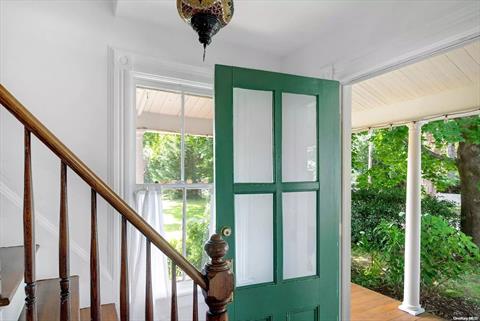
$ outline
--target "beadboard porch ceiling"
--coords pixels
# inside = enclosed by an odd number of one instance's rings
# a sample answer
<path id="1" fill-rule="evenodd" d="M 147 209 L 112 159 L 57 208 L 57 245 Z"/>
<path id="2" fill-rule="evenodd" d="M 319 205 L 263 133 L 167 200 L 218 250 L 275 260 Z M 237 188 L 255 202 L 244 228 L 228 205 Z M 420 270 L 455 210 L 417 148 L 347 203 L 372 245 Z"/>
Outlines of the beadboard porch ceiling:
<path id="1" fill-rule="evenodd" d="M 352 86 L 352 124 L 354 130 L 384 125 L 417 120 L 434 115 L 451 114 L 462 111 L 480 110 L 480 41 L 476 41 L 466 45 L 384 74 L 356 84 Z"/>

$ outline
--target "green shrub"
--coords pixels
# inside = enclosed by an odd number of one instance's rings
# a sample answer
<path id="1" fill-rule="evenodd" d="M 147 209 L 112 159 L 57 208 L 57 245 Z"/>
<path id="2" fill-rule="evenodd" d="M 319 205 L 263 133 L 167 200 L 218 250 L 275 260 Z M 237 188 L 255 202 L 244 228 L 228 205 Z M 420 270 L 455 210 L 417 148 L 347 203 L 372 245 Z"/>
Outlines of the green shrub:
<path id="1" fill-rule="evenodd" d="M 421 238 L 421 285 L 424 291 L 433 291 L 447 281 L 456 279 L 480 267 L 480 252 L 477 246 L 472 242 L 470 237 L 450 226 L 445 219 L 430 215 L 424 215 L 422 219 Z M 369 263 L 362 267 L 355 263 L 352 276 L 354 282 L 365 282 L 368 278 L 366 286 L 378 287 L 385 286 L 397 293 L 403 288 L 404 259 L 404 228 L 397 223 L 382 221 L 374 230 L 373 237 L 366 238 L 363 233 L 358 243 L 359 249 L 364 253 L 369 253 Z"/>
<path id="2" fill-rule="evenodd" d="M 197 269 L 201 270 L 206 262 L 207 262 L 208 258 L 204 250 L 204 244 L 208 241 L 209 233 L 209 225 L 208 221 L 203 220 L 199 220 L 195 221 L 192 220 L 187 223 L 187 230 L 186 249 L 187 253 L 186 257 L 188 261 L 194 265 Z M 182 253 L 182 244 L 181 239 L 174 239 L 169 242 L 179 253 Z M 169 259 L 168 266 L 170 276 L 171 274 L 171 263 Z M 177 277 L 181 276 L 182 272 L 180 269 L 177 269 Z"/>
<path id="3" fill-rule="evenodd" d="M 369 189 L 361 189 L 352 191 L 352 215 L 351 219 L 352 237 L 352 244 L 357 243 L 361 237 L 361 232 L 364 232 L 364 237 L 370 237 L 373 233 L 374 229 L 384 220 L 393 223 L 404 224 L 404 217 L 406 198 L 406 193 L 404 188 L 392 188 L 383 190 Z M 455 227 L 459 221 L 459 216 L 454 203 L 437 199 L 426 194 L 422 200 L 422 213 L 441 217 L 445 219 Z"/>
<path id="4" fill-rule="evenodd" d="M 473 243 L 471 238 L 460 231 L 452 227 L 444 220 L 438 217 L 427 215 L 422 218 L 422 233 L 421 237 L 422 249 L 421 255 L 422 279 L 422 284 L 426 287 L 437 286 L 442 284 L 450 279 L 457 279 L 461 276 L 475 269 L 479 268 L 480 262 L 480 252 L 478 247 Z"/>
<path id="5" fill-rule="evenodd" d="M 206 263 L 207 257 L 203 247 L 208 240 L 209 234 L 209 223 L 204 221 L 198 221 L 196 222 L 189 222 L 187 226 L 187 237 L 186 244 L 187 256 L 187 260 L 191 263 L 198 269 L 202 269 L 204 264 Z"/>

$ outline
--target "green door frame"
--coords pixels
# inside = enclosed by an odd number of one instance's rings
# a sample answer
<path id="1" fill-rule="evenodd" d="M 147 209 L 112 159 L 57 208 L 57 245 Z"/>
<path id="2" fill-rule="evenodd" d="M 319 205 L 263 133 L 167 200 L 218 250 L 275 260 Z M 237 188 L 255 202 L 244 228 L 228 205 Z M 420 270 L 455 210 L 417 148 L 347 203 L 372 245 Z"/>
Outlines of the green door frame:
<path id="1" fill-rule="evenodd" d="M 238 288 L 238 295 L 249 289 L 271 287 L 275 285 L 285 285 L 285 291 L 293 291 L 300 301 L 303 294 L 308 302 L 308 296 L 318 297 L 319 303 L 312 308 L 316 310 L 316 320 L 338 320 L 340 306 L 339 299 L 340 275 L 339 250 L 340 238 L 339 231 L 341 212 L 341 160 L 340 91 L 339 82 L 264 71 L 217 65 L 215 69 L 215 177 L 217 233 L 225 226 L 234 227 L 234 195 L 239 194 L 274 194 L 274 281 L 270 284 L 256 285 Z M 273 92 L 273 140 L 274 150 L 273 183 L 234 183 L 233 152 L 233 88 L 269 91 Z M 282 92 L 317 96 L 317 180 L 310 182 L 282 182 Z M 282 214 L 282 192 L 317 191 L 317 275 L 291 280 L 283 280 L 283 245 Z M 234 229 L 232 236 L 226 238 L 230 246 L 228 258 L 233 259 L 235 255 Z M 231 320 L 236 321 L 236 306 L 235 301 L 229 308 Z M 302 291 L 296 291 L 295 286 L 301 287 Z M 312 287 L 317 281 L 320 287 Z M 280 306 L 288 302 L 277 302 Z M 263 293 L 259 289 L 256 293 Z M 319 288 L 321 293 L 316 293 Z"/>

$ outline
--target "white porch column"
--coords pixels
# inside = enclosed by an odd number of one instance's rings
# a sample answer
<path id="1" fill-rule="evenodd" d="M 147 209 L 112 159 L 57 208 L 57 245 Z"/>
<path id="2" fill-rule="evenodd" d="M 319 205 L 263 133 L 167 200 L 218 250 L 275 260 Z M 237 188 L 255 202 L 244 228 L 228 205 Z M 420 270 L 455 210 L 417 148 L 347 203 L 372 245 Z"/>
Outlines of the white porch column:
<path id="1" fill-rule="evenodd" d="M 408 162 L 406 206 L 405 246 L 404 283 L 404 298 L 402 303 L 399 308 L 404 311 L 414 315 L 422 314 L 425 310 L 420 305 L 420 244 L 421 222 L 421 131 L 422 123 L 416 122 L 409 124 L 408 157 Z"/>

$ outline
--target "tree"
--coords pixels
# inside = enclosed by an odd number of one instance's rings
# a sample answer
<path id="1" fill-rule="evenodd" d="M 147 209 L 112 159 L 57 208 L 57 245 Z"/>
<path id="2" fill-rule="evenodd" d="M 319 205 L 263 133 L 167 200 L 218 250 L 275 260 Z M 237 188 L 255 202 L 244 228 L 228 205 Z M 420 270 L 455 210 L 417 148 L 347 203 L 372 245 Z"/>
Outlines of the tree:
<path id="1" fill-rule="evenodd" d="M 437 145 L 454 143 L 458 144 L 456 164 L 458 169 L 460 180 L 461 202 L 461 230 L 466 234 L 472 237 L 475 244 L 480 245 L 480 118 L 476 116 L 473 117 L 459 118 L 444 123 L 440 122 L 434 122 L 428 125 L 427 129 L 433 134 Z"/>
<path id="2" fill-rule="evenodd" d="M 480 246 L 480 118 L 476 117 L 459 118 L 445 122 L 437 121 L 426 124 L 423 128 L 422 151 L 422 174 L 424 178 L 432 182 L 438 191 L 448 191 L 453 190 L 460 184 L 461 200 L 461 230 L 466 234 L 472 237 L 475 243 Z M 376 129 L 370 137 L 364 133 L 355 134 L 352 140 L 352 165 L 356 188 L 385 189 L 405 186 L 407 170 L 408 130 L 404 125 L 390 129 Z M 369 140 L 374 144 L 373 167 L 367 170 L 367 157 Z M 457 155 L 456 159 L 449 156 L 448 150 L 452 145 L 457 147 Z M 367 178 L 371 176 L 371 184 Z"/>
<path id="3" fill-rule="evenodd" d="M 144 150 L 146 162 L 145 171 L 145 182 L 150 183 L 158 182 L 163 183 L 180 181 L 181 177 L 181 136 L 177 134 L 171 134 L 151 132 L 144 133 Z M 185 170 L 185 181 L 197 183 L 201 182 L 210 184 L 213 180 L 213 138 L 204 136 L 185 135 L 185 162 L 184 166 Z"/>
<path id="4" fill-rule="evenodd" d="M 389 129 L 380 129 L 373 131 L 372 136 L 363 133 L 355 134 L 352 140 L 352 168 L 356 179 L 355 186 L 358 188 L 363 188 L 376 189 L 380 190 L 406 186 L 408 145 L 408 129 L 405 125 Z M 424 178 L 433 182 L 437 190 L 444 191 L 450 187 L 457 184 L 457 177 L 451 175 L 452 171 L 456 171 L 455 161 L 444 155 L 435 153 L 423 138 L 422 167 L 422 174 Z M 371 169 L 366 169 L 368 148 L 367 150 L 368 141 L 372 142 L 374 147 L 373 160 L 373 165 Z M 368 177 L 371 177 L 371 183 L 369 183 Z"/>

